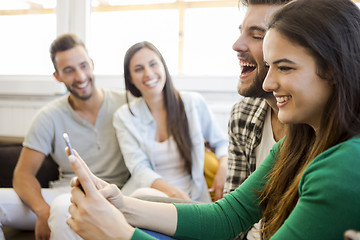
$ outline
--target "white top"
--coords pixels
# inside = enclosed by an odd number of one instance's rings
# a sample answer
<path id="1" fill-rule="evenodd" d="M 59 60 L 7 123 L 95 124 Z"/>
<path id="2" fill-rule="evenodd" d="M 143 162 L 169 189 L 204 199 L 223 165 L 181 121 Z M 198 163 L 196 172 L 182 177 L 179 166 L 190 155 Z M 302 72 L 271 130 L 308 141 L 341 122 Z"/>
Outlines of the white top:
<path id="1" fill-rule="evenodd" d="M 138 188 L 149 187 L 157 179 L 163 177 L 154 170 L 152 155 L 154 145 L 157 126 L 155 121 L 144 99 L 140 97 L 129 105 L 133 114 L 130 113 L 128 106 L 123 106 L 115 112 L 113 122 L 126 165 L 131 173 L 131 177 L 122 189 L 122 192 L 126 195 L 131 193 Z M 226 134 L 221 131 L 204 99 L 200 94 L 192 92 L 181 92 L 180 94 L 183 102 L 189 126 L 190 137 L 193 145 L 191 173 L 191 191 L 190 198 L 195 201 L 211 202 L 204 176 L 204 141 L 208 141 L 211 147 L 214 147 L 217 158 L 228 154 L 228 139 Z"/>
<path id="2" fill-rule="evenodd" d="M 256 158 L 256 168 L 258 168 L 269 154 L 273 146 L 276 142 L 274 138 L 274 137 L 271 124 L 271 108 L 269 107 L 267 111 L 266 116 L 264 123 L 262 138 L 260 143 L 256 149 L 255 148 Z M 259 230 L 261 229 L 261 225 L 259 221 L 258 223 L 254 224 L 253 228 L 249 231 L 246 238 L 249 240 L 260 240 L 261 236 Z"/>
<path id="3" fill-rule="evenodd" d="M 269 107 L 267 111 L 265 120 L 263 130 L 262 138 L 260 143 L 255 150 L 256 156 L 256 168 L 258 168 L 269 154 L 271 149 L 276 142 L 274 138 L 273 132 L 271 124 L 271 108 Z"/>
<path id="4" fill-rule="evenodd" d="M 161 175 L 163 180 L 173 186 L 184 191 L 188 195 L 190 195 L 191 189 L 191 176 L 186 170 L 185 165 L 185 161 L 181 157 L 177 148 L 176 143 L 172 137 L 163 142 L 155 142 L 153 146 L 153 150 L 152 155 L 154 171 L 160 175 Z"/>

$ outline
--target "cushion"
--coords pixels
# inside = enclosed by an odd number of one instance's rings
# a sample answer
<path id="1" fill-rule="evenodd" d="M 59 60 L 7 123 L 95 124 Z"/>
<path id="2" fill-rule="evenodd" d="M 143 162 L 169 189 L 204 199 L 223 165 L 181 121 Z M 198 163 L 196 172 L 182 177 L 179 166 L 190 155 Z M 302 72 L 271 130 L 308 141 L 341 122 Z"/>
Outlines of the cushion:
<path id="1" fill-rule="evenodd" d="M 11 144 L 7 145 L 0 145 L 0 187 L 12 187 L 13 172 L 19 157 L 22 148 L 22 144 Z M 52 181 L 58 179 L 59 175 L 58 169 L 58 165 L 54 162 L 51 156 L 47 156 L 44 161 L 36 177 L 40 183 L 43 188 L 47 188 L 49 185 L 49 181 Z"/>

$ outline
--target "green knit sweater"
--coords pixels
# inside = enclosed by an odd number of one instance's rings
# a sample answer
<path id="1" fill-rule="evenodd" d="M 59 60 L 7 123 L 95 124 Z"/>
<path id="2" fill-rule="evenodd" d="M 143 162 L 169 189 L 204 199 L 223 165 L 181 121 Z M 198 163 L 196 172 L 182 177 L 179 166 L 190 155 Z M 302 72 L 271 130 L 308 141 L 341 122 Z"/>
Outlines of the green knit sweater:
<path id="1" fill-rule="evenodd" d="M 355 229 L 360 230 L 360 136 L 356 136 L 327 150 L 315 158 L 305 171 L 299 183 L 299 201 L 288 218 L 271 239 L 293 240 L 302 239 L 306 240 L 311 239 L 343 239 L 344 232 L 348 229 Z M 209 240 L 232 239 L 241 232 L 245 232 L 255 223 L 259 221 L 262 215 L 257 196 L 254 191 L 262 189 L 266 182 L 266 177 L 273 165 L 275 153 L 282 141 L 275 144 L 269 155 L 261 166 L 238 188 L 230 194 L 226 195 L 223 199 L 213 204 L 175 204 L 178 214 L 178 221 L 177 230 L 174 237 L 178 239 L 204 239 Z M 132 239 L 151 239 L 137 233 L 138 229 Z"/>

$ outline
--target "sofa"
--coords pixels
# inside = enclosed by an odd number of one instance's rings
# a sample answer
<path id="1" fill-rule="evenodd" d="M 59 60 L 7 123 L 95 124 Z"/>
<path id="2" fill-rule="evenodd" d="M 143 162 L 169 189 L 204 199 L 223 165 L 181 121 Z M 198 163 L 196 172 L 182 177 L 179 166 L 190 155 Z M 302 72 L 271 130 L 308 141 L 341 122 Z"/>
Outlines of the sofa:
<path id="1" fill-rule="evenodd" d="M 22 146 L 20 143 L 15 143 L 13 144 L 0 144 L 0 188 L 5 188 L 12 187 L 13 172 L 21 152 Z M 39 171 L 36 176 L 40 183 L 43 188 L 47 188 L 49 185 L 49 181 L 57 180 L 59 176 L 58 165 L 52 160 L 51 156 L 47 156 L 44 161 Z M 205 178 L 208 184 L 212 184 L 213 178 L 218 166 L 218 161 L 216 158 L 215 154 L 210 151 L 206 151 L 205 155 L 206 168 L 204 172 Z M 35 240 L 34 231 L 27 231 L 5 227 L 3 229 L 6 240 Z M 192 203 L 192 201 L 185 200 L 172 198 L 167 198 L 152 196 L 138 196 L 138 198 L 143 200 L 159 202 L 178 203 Z"/>
<path id="2" fill-rule="evenodd" d="M 21 152 L 22 146 L 20 143 L 16 143 L 12 144 L 6 144 L 0 145 L 0 187 L 5 188 L 12 187 L 13 172 Z M 49 185 L 49 181 L 57 180 L 59 176 L 58 165 L 52 160 L 51 156 L 47 156 L 42 165 L 36 177 L 40 183 L 43 188 L 47 188 Z M 5 236 L 5 240 L 26 240 L 35 239 L 33 231 L 25 231 L 4 227 L 3 229 Z"/>

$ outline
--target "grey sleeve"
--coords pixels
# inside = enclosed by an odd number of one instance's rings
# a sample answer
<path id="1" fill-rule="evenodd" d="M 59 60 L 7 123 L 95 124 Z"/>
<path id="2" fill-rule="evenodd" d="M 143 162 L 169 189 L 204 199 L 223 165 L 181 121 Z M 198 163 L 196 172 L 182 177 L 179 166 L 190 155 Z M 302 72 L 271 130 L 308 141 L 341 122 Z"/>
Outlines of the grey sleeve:
<path id="1" fill-rule="evenodd" d="M 23 146 L 43 153 L 47 155 L 51 153 L 53 148 L 54 131 L 55 127 L 53 122 L 48 113 L 43 109 L 36 114 L 24 139 Z"/>

